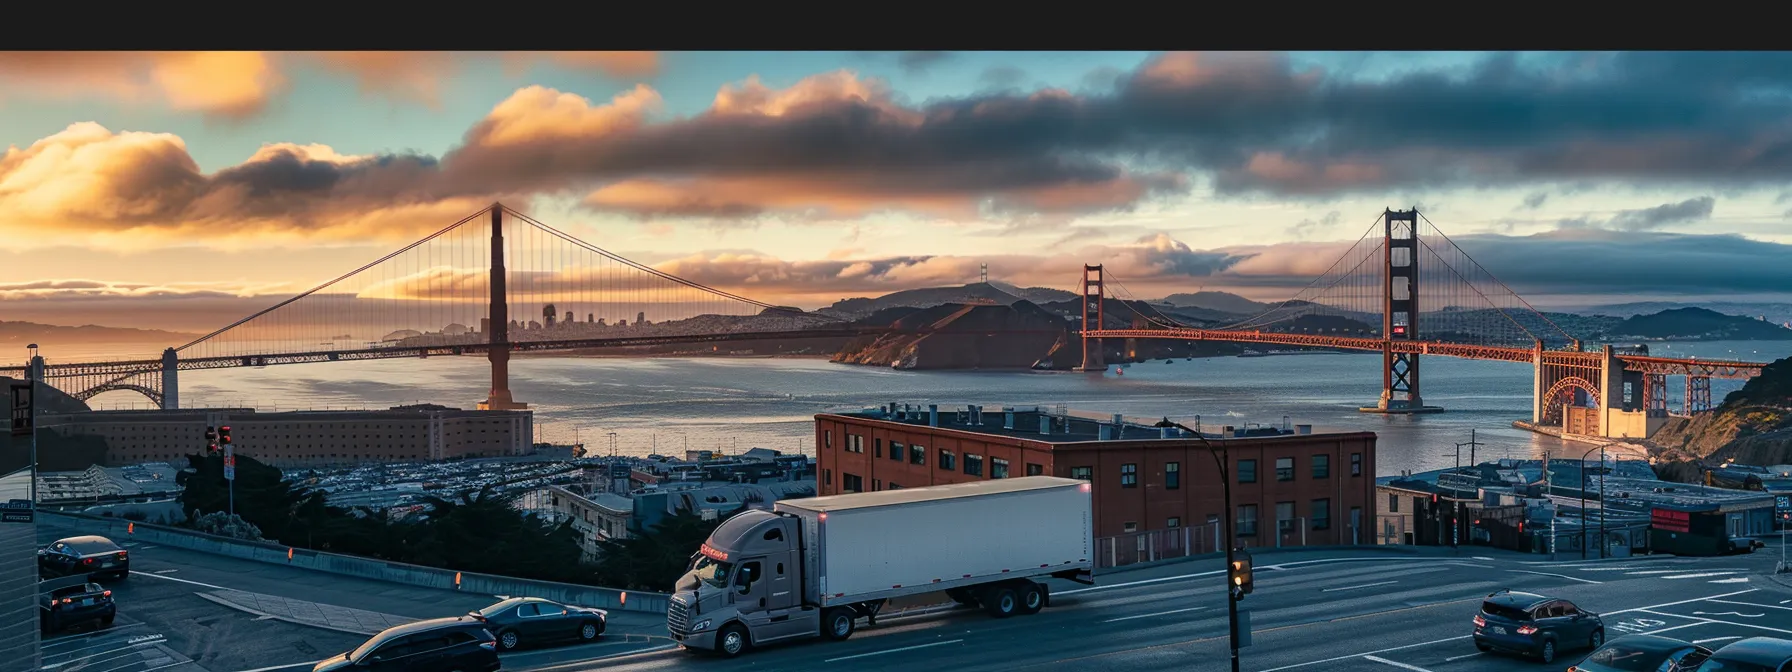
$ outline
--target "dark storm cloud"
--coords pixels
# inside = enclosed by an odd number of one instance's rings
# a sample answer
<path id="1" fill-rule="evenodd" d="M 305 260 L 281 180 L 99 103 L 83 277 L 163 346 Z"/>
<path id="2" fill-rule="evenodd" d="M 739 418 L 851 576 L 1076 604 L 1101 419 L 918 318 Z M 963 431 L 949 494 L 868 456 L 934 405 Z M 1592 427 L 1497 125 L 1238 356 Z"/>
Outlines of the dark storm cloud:
<path id="1" fill-rule="evenodd" d="M 1612 218 L 1611 225 L 1615 228 L 1625 231 L 1643 231 L 1656 229 L 1666 225 L 1709 219 L 1713 212 L 1715 199 L 1709 195 L 1690 199 L 1677 203 L 1663 205 L 1645 209 L 1623 211 Z"/>
<path id="2" fill-rule="evenodd" d="M 978 80 L 980 85 L 989 89 L 1006 89 L 1019 86 L 1026 78 L 1026 72 L 1018 67 L 1007 65 L 998 65 L 987 68 L 979 75 Z"/>
<path id="3" fill-rule="evenodd" d="M 1522 206 L 1525 209 L 1538 209 L 1547 201 L 1549 194 L 1545 192 L 1536 192 L 1528 195 L 1523 199 Z"/>
<path id="4" fill-rule="evenodd" d="M 1477 235 L 1457 237 L 1456 242 L 1493 274 L 1503 279 L 1520 293 L 1604 293 L 1666 294 L 1783 293 L 1792 287 L 1792 246 L 1751 240 L 1732 235 L 1695 235 L 1655 232 L 1624 232 L 1592 229 L 1554 232 L 1520 237 Z"/>
<path id="5" fill-rule="evenodd" d="M 904 51 L 897 54 L 897 63 L 911 74 L 923 74 L 930 68 L 943 62 L 952 56 L 952 51 Z"/>

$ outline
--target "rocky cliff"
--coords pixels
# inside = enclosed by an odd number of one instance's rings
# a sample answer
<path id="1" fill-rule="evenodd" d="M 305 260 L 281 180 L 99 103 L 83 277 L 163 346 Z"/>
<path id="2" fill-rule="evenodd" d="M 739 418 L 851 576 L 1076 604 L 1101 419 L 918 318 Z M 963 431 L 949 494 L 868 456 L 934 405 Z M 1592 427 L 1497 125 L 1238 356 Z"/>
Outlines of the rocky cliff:
<path id="1" fill-rule="evenodd" d="M 1763 369 L 1762 375 L 1748 381 L 1741 390 L 1731 393 L 1714 411 L 1689 419 L 1675 418 L 1649 438 L 1652 446 L 1671 455 L 1720 459 L 1734 458 L 1740 463 L 1762 465 L 1792 463 L 1792 357 L 1774 362 Z"/>
<path id="2" fill-rule="evenodd" d="M 1010 305 L 970 305 L 950 304 L 920 309 L 882 311 L 865 322 L 887 321 L 903 333 L 856 339 L 846 344 L 832 359 L 836 362 L 910 369 L 1028 369 L 1072 340 L 1069 322 L 1027 301 L 1018 301 Z"/>

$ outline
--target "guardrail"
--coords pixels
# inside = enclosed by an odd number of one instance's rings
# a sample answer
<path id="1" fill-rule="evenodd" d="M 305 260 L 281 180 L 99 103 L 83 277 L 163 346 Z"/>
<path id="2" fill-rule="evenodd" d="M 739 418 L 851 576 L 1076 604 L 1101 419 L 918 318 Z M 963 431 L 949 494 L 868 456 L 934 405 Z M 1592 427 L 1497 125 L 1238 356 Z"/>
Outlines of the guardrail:
<path id="1" fill-rule="evenodd" d="M 244 541 L 190 530 L 108 517 L 39 510 L 39 521 L 56 520 L 89 533 L 103 535 L 120 542 L 129 540 L 347 576 L 384 581 L 422 587 L 491 595 L 531 596 L 574 605 L 616 610 L 665 613 L 669 595 L 457 571 L 284 546 L 276 543 Z"/>

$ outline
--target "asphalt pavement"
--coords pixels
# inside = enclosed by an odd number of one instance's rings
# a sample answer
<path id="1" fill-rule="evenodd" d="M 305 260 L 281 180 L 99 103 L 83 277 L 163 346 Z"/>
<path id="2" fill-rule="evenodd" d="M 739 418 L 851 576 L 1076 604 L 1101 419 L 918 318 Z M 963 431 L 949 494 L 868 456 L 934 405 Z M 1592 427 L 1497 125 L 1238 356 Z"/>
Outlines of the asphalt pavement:
<path id="1" fill-rule="evenodd" d="M 1365 551 L 1257 555 L 1256 590 L 1240 604 L 1250 619 L 1250 644 L 1240 652 L 1241 669 L 1251 672 L 1313 672 L 1363 670 L 1426 672 L 1563 669 L 1585 653 L 1563 651 L 1557 666 L 1477 652 L 1470 637 L 1479 601 L 1494 590 L 1530 591 L 1565 598 L 1603 615 L 1612 638 L 1628 633 L 1660 633 L 1716 646 L 1748 635 L 1792 636 L 1792 590 L 1767 578 L 1779 549 L 1772 547 L 1753 555 L 1716 558 L 1645 557 L 1585 562 L 1565 554 L 1559 559 L 1478 549 L 1426 549 L 1418 555 Z M 976 610 L 958 609 L 899 619 L 884 619 L 844 642 L 811 641 L 767 647 L 730 661 L 673 650 L 633 654 L 604 661 L 603 670 L 804 670 L 849 664 L 854 670 L 1225 670 L 1228 666 L 1226 599 L 1221 561 L 1198 560 L 1104 575 L 1095 588 L 1055 584 L 1052 605 L 1038 615 L 995 620 Z M 590 664 L 524 668 L 565 672 L 600 669 Z"/>
<path id="2" fill-rule="evenodd" d="M 304 603 L 366 611 L 412 619 L 456 616 L 493 604 L 497 596 L 438 590 L 357 578 L 140 543 L 124 538 L 114 539 L 131 552 L 132 575 L 127 580 L 107 582 L 119 606 L 119 618 L 109 630 L 75 630 L 45 638 L 44 669 L 59 672 L 141 672 L 168 664 L 173 672 L 224 672 L 305 670 L 319 660 L 353 648 L 366 641 L 366 635 L 282 620 L 263 611 L 253 611 L 215 599 L 221 591 L 279 598 L 286 604 Z M 669 644 L 662 615 L 612 611 L 608 633 L 594 644 L 528 649 L 503 655 L 505 670 L 583 661 Z M 39 521 L 37 535 L 39 545 L 82 533 L 80 529 Z"/>

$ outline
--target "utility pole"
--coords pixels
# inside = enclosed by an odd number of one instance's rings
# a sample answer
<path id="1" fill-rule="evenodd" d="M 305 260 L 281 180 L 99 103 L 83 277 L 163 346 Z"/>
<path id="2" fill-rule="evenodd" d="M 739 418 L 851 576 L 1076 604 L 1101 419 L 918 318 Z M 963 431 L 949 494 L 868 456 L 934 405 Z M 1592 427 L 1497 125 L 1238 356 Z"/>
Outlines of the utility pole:
<path id="1" fill-rule="evenodd" d="M 1228 575 L 1227 581 L 1230 658 L 1230 671 L 1236 672 L 1240 671 L 1239 648 L 1240 633 L 1239 628 L 1238 602 L 1252 590 L 1251 561 L 1247 552 L 1241 566 L 1237 554 L 1234 521 L 1236 514 L 1230 492 L 1229 451 L 1213 444 L 1200 433 L 1165 418 L 1154 427 L 1164 428 L 1168 427 L 1190 432 L 1206 447 L 1215 461 L 1222 484 L 1223 504 L 1226 510 L 1222 516 Z"/>
<path id="2" fill-rule="evenodd" d="M 1470 467 L 1477 466 L 1476 455 L 1476 448 L 1483 445 L 1476 440 L 1476 430 L 1471 427 L 1471 441 L 1464 443 L 1457 443 L 1458 467 L 1460 467 L 1460 451 L 1463 446 L 1468 446 L 1470 449 Z"/>
<path id="3" fill-rule="evenodd" d="M 1551 560 L 1556 560 L 1556 523 L 1557 519 L 1553 497 L 1552 476 L 1550 471 L 1551 457 L 1550 452 L 1546 450 L 1543 463 L 1544 470 L 1545 496 L 1549 503 L 1548 510 L 1550 517 L 1548 548 Z"/>

